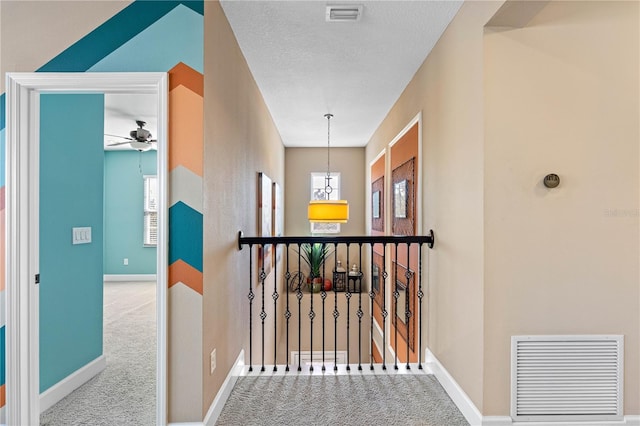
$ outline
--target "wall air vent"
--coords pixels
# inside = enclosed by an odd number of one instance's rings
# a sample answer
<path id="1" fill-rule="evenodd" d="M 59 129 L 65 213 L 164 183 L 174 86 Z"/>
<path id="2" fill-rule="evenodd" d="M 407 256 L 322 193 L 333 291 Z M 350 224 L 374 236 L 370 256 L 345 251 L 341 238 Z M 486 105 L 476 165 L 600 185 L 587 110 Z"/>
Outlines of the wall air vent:
<path id="1" fill-rule="evenodd" d="M 326 7 L 326 22 L 348 22 L 357 21 L 361 18 L 363 9 L 362 5 L 351 4 L 343 5 L 328 4 Z"/>
<path id="2" fill-rule="evenodd" d="M 511 377 L 511 417 L 516 421 L 576 421 L 580 422 L 589 421 L 622 420 L 623 416 L 623 335 L 578 335 L 562 336 L 554 335 L 542 336 L 512 336 Z"/>

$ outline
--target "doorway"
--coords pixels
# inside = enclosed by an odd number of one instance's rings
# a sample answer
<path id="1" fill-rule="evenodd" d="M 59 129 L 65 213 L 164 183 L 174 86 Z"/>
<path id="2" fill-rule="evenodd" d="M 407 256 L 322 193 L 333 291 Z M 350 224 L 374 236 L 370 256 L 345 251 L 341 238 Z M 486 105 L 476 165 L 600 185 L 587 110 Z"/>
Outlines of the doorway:
<path id="1" fill-rule="evenodd" d="M 166 73 L 10 73 L 7 77 L 8 84 L 6 93 L 7 109 L 6 145 L 7 171 L 6 194 L 7 216 L 6 246 L 7 274 L 6 366 L 7 374 L 7 424 L 38 424 L 40 419 L 39 330 L 39 275 L 40 271 L 39 246 L 40 191 L 39 184 L 40 144 L 39 132 L 40 93 L 112 93 L 153 94 L 157 97 L 158 113 L 157 147 L 158 207 L 157 221 L 158 227 L 156 298 L 157 343 L 156 352 L 156 420 L 163 425 L 167 418 L 166 386 L 167 368 L 167 323 L 166 292 L 168 256 L 167 232 L 168 206 L 167 197 L 167 98 L 168 78 Z"/>
<path id="2" fill-rule="evenodd" d="M 421 235 L 422 227 L 422 118 L 419 112 L 405 127 L 370 163 L 370 187 L 372 204 L 370 230 L 371 235 L 382 235 L 405 236 Z M 371 343 L 372 356 L 377 363 L 392 359 L 396 362 L 418 362 L 419 356 L 418 349 L 419 329 L 427 330 L 426 323 L 418 324 L 419 317 L 415 314 L 418 304 L 418 286 L 416 280 L 420 254 L 418 247 L 408 247 L 390 252 L 381 246 L 374 247 L 372 259 L 373 269 L 380 275 L 386 271 L 389 279 L 377 285 L 372 313 L 376 327 Z"/>

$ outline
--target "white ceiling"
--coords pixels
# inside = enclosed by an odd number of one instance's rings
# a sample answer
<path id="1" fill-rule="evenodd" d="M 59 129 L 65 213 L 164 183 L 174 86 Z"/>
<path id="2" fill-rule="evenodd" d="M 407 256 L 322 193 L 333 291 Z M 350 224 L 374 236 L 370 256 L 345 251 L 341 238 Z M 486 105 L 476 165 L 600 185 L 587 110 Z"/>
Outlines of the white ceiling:
<path id="1" fill-rule="evenodd" d="M 150 131 L 154 139 L 157 134 L 157 113 L 158 107 L 155 94 L 105 94 L 105 112 L 104 131 L 105 135 L 104 140 L 105 150 L 132 150 L 131 146 L 127 144 L 114 147 L 107 146 L 115 142 L 122 142 L 126 139 L 110 136 L 106 134 L 129 137 L 129 132 L 137 128 L 136 120 L 141 120 L 146 122 L 145 128 Z"/>
<path id="2" fill-rule="evenodd" d="M 331 147 L 364 146 L 413 76 L 461 5 L 462 1 L 382 1 L 332 2 L 303 0 L 291 1 L 250 1 L 222 0 L 222 6 L 285 144 L 292 147 L 327 146 L 327 125 L 324 113 L 334 114 L 331 124 Z M 105 134 L 126 136 L 137 127 L 135 120 L 143 120 L 153 136 L 157 134 L 156 100 L 154 95 L 136 94 L 105 94 Z M 356 22 L 325 22 L 326 4 L 363 4 L 362 18 Z M 105 149 L 132 149 L 129 145 L 108 148 L 109 143 L 125 141 L 121 138 L 105 136 Z"/>
<path id="3" fill-rule="evenodd" d="M 332 113 L 335 117 L 331 121 L 331 146 L 364 146 L 407 85 L 459 8 L 463 1 L 379 1 L 333 2 L 328 4 L 358 4 L 364 6 L 361 19 L 356 22 L 325 22 L 326 1 L 252 1 L 222 0 L 221 4 L 285 144 L 289 147 L 327 146 L 327 124 L 323 114 Z"/>

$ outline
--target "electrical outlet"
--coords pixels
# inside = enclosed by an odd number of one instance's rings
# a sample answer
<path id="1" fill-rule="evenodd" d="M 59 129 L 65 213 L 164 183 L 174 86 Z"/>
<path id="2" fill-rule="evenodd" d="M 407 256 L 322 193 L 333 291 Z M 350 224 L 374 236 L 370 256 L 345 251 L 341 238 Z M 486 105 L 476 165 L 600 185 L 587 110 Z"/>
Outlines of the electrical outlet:
<path id="1" fill-rule="evenodd" d="M 213 349 L 210 355 L 210 374 L 213 374 L 215 369 L 216 369 L 216 349 Z"/>
<path id="2" fill-rule="evenodd" d="M 129 260 L 128 258 L 124 258 L 123 261 L 123 265 L 127 266 L 129 264 Z"/>

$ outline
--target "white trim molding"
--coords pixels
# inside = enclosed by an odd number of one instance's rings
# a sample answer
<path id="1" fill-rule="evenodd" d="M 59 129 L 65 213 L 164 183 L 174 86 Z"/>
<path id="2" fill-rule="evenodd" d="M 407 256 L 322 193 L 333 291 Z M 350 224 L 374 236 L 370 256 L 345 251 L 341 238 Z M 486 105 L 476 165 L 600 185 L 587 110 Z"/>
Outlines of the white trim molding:
<path id="1" fill-rule="evenodd" d="M 222 386 L 218 392 L 207 412 L 202 424 L 206 426 L 213 426 L 217 422 L 218 418 L 232 391 L 236 383 L 238 378 L 242 373 L 244 369 L 244 350 L 241 351 L 234 365 L 229 372 Z"/>
<path id="2" fill-rule="evenodd" d="M 471 426 L 640 426 L 640 415 L 626 415 L 622 421 L 606 421 L 588 422 L 583 421 L 545 422 L 514 422 L 510 416 L 483 416 L 479 410 L 464 391 L 429 349 L 425 348 L 425 365 L 429 367 L 446 392 Z"/>
<path id="3" fill-rule="evenodd" d="M 481 413 L 469 397 L 430 350 L 426 347 L 425 352 L 425 363 L 430 365 L 436 378 L 440 383 L 471 426 L 481 426 L 483 421 Z"/>
<path id="4" fill-rule="evenodd" d="M 625 425 L 636 426 L 640 426 L 640 415 L 628 415 L 624 417 L 625 419 Z"/>
<path id="5" fill-rule="evenodd" d="M 167 422 L 167 296 L 168 268 L 168 142 L 168 73 L 6 73 L 6 187 L 5 250 L 6 315 L 6 424 L 38 424 L 40 411 L 39 379 L 38 288 L 33 281 L 39 270 L 39 236 L 38 232 L 39 202 L 38 182 L 39 178 L 39 98 L 41 92 L 66 93 L 141 93 L 156 94 L 158 102 L 158 150 L 157 161 L 159 200 L 158 223 L 156 314 L 157 318 L 157 418 L 160 425 Z"/>
<path id="6" fill-rule="evenodd" d="M 155 274 L 105 274 L 102 279 L 106 282 L 138 282 L 157 281 L 157 275 Z"/>
<path id="7" fill-rule="evenodd" d="M 106 357 L 103 355 L 85 365 L 40 394 L 40 413 L 42 413 L 54 405 L 79 387 L 104 370 L 107 364 Z"/>

